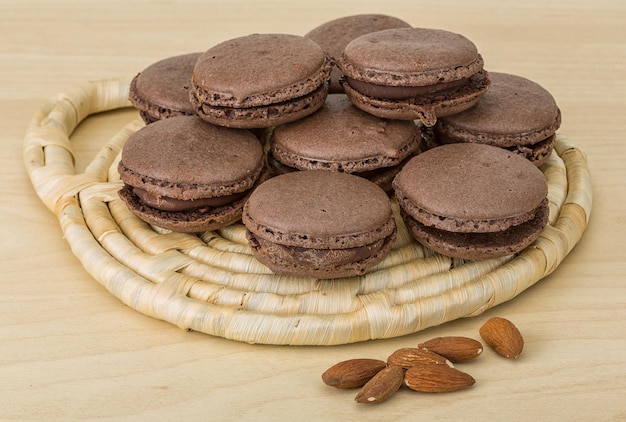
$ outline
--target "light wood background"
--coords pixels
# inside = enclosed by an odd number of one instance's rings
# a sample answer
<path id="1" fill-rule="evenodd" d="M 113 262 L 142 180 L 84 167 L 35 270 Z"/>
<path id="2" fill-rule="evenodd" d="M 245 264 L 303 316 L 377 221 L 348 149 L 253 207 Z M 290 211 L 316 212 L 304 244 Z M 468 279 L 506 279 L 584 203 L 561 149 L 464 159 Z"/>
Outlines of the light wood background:
<path id="1" fill-rule="evenodd" d="M 419 1 L 112 1 L 44 0 L 20 1 L 0 0 L 0 179 L 3 197 L 0 214 L 0 420 L 296 420 L 319 421 L 379 420 L 582 420 L 609 421 L 626 420 L 626 247 L 625 234 L 626 120 L 626 3 L 620 0 L 522 1 L 457 0 Z M 350 14 L 377 12 L 401 17 L 415 26 L 446 29 L 466 35 L 477 44 L 489 70 L 515 73 L 537 81 L 553 93 L 563 113 L 561 132 L 587 154 L 594 190 L 594 210 L 585 236 L 555 273 L 514 299 L 475 318 L 459 320 L 406 337 L 334 347 L 288 347 L 249 345 L 189 332 L 139 314 L 120 303 L 89 276 L 69 250 L 54 215 L 46 209 L 35 194 L 22 163 L 22 141 L 27 123 L 43 101 L 81 81 L 133 75 L 153 62 L 172 55 L 205 50 L 222 40 L 254 32 L 283 32 L 301 34 L 328 20 Z M 339 391 L 323 385 L 320 375 L 330 364 L 352 357 L 384 358 L 398 348 L 412 346 L 427 338 L 442 335 L 478 336 L 478 328 L 488 317 L 497 315 L 512 319 L 526 337 L 526 348 L 518 361 L 508 361 L 487 350 L 479 360 L 462 366 L 478 380 L 472 389 L 447 394 L 425 395 L 404 390 L 379 407 L 354 404 L 355 391 Z M 73 138 L 80 168 L 120 126 L 138 116 L 133 110 L 126 110 L 92 117 L 78 128 Z"/>

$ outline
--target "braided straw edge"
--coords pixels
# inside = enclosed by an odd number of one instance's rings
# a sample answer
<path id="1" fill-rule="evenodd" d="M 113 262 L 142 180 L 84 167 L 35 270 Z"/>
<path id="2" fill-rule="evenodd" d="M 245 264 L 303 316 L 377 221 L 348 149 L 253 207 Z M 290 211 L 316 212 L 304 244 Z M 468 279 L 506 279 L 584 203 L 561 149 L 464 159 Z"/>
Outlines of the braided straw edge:
<path id="1" fill-rule="evenodd" d="M 474 316 L 513 298 L 555 270 L 580 239 L 589 221 L 592 205 L 591 181 L 584 154 L 563 136 L 557 134 L 554 155 L 542 168 L 549 183 L 550 223 L 540 238 L 518 255 L 484 261 L 464 262 L 437 255 L 413 242 L 399 218 L 397 244 L 388 258 L 365 276 L 326 281 L 275 276 L 251 257 L 239 225 L 198 237 L 159 230 L 140 221 L 121 204 L 116 193 L 120 186 L 115 164 L 125 140 L 144 123 L 139 121 L 131 122 L 105 144 L 83 173 L 76 173 L 70 136 L 78 125 L 91 114 L 127 107 L 129 79 L 109 79 L 81 84 L 43 104 L 33 117 L 26 131 L 23 154 L 25 166 L 37 194 L 58 219 L 66 240 L 87 271 L 112 294 L 134 310 L 167 321 L 182 328 L 249 343 L 304 345 L 332 345 L 405 335 L 458 318 Z"/>

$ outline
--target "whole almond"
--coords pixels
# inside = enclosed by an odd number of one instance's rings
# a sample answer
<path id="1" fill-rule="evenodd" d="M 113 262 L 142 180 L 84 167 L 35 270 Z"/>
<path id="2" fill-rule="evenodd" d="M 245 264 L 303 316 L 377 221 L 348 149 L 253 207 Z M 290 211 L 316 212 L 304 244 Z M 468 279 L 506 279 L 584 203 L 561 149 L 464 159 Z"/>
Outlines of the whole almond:
<path id="1" fill-rule="evenodd" d="M 330 386 L 343 389 L 361 387 L 365 384 L 379 372 L 387 366 L 386 362 L 377 359 L 361 358 L 351 359 L 337 363 L 326 370 L 322 375 L 322 379 L 324 383 Z"/>
<path id="2" fill-rule="evenodd" d="M 479 332 L 484 341 L 496 351 L 500 355 L 509 358 L 517 358 L 521 353 L 523 349 L 524 343 L 523 337 L 515 325 L 510 321 L 504 318 L 498 317 L 492 317 L 483 324 Z"/>
<path id="3" fill-rule="evenodd" d="M 380 371 L 364 385 L 355 398 L 356 403 L 364 403 L 373 404 L 382 402 L 394 394 L 402 385 L 404 378 L 404 368 L 397 366 L 388 366 Z"/>
<path id="4" fill-rule="evenodd" d="M 406 369 L 419 364 L 430 364 L 443 365 L 451 367 L 453 366 L 449 360 L 439 354 L 423 348 L 401 348 L 392 353 L 387 360 L 387 365 L 393 365 L 402 367 Z"/>
<path id="5" fill-rule="evenodd" d="M 446 336 L 433 338 L 418 345 L 418 348 L 423 348 L 429 350 L 442 356 L 454 363 L 468 361 L 476 358 L 483 352 L 483 346 L 481 342 L 471 338 L 459 336 Z"/>
<path id="6" fill-rule="evenodd" d="M 470 375 L 455 368 L 450 367 L 446 365 L 434 365 L 422 364 L 407 369 L 405 376 L 405 384 L 410 388 L 416 391 L 433 393 L 442 392 L 449 392 L 458 390 L 469 387 L 475 384 L 475 379 Z"/>

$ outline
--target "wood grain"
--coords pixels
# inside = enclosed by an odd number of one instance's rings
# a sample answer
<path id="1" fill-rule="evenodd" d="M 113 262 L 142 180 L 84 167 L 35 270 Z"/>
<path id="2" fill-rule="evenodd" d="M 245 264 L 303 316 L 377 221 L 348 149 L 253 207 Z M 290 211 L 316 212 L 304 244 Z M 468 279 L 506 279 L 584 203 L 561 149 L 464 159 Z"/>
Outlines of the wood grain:
<path id="1" fill-rule="evenodd" d="M 235 420 L 347 420 L 364 419 L 401 420 L 589 420 L 612 421 L 626 418 L 626 405 L 622 398 L 626 385 L 626 283 L 624 202 L 626 109 L 626 6 L 619 0 L 583 1 L 461 1 L 389 2 L 173 1 L 169 2 L 115 1 L 86 3 L 73 0 L 16 2 L 1 0 L 0 9 L 0 138 L 5 151 L 0 157 L 2 252 L 0 256 L 0 393 L 1 420 Z M 224 39 L 254 32 L 285 32 L 302 34 L 325 20 L 353 13 L 382 12 L 401 17 L 416 26 L 441 28 L 461 33 L 476 42 L 490 70 L 511 72 L 534 79 L 553 93 L 563 113 L 562 133 L 587 154 L 594 190 L 594 209 L 584 237 L 555 273 L 513 300 L 474 318 L 459 320 L 406 337 L 323 348 L 251 345 L 184 331 L 126 308 L 90 277 L 70 251 L 53 214 L 45 208 L 34 192 L 22 163 L 22 140 L 31 115 L 44 101 L 77 82 L 103 78 L 131 76 L 161 57 L 203 50 Z M 354 357 L 386 358 L 393 351 L 439 335 L 464 335 L 478 337 L 478 328 L 488 317 L 499 315 L 513 320 L 526 339 L 524 353 L 513 363 L 486 350 L 478 360 L 462 367 L 478 381 L 470 390 L 430 397 L 403 390 L 386 403 L 364 408 L 353 403 L 354 391 L 339 392 L 321 383 L 321 373 L 334 362 Z M 73 140 L 80 145 L 77 160 L 83 164 L 98 142 L 110 138 L 119 126 L 111 130 L 98 115 L 78 127 Z"/>

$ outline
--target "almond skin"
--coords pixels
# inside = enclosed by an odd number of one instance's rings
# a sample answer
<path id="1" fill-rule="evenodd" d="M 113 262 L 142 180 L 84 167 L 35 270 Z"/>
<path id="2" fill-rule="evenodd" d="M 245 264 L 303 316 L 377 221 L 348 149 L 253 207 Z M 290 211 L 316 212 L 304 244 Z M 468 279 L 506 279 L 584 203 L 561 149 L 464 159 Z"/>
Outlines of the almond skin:
<path id="1" fill-rule="evenodd" d="M 494 349 L 498 354 L 507 358 L 515 359 L 522 353 L 524 342 L 522 335 L 514 324 L 510 321 L 504 318 L 498 317 L 492 317 L 483 324 L 479 330 L 480 335 L 486 343 Z"/>
<path id="2" fill-rule="evenodd" d="M 404 368 L 397 366 L 388 366 L 380 371 L 364 385 L 355 398 L 356 403 L 360 403 L 373 404 L 382 402 L 392 396 L 401 386 L 404 380 Z"/>
<path id="3" fill-rule="evenodd" d="M 410 388 L 416 391 L 432 393 L 447 392 L 455 391 L 469 387 L 475 384 L 475 379 L 468 374 L 457 369 L 444 365 L 436 365 L 422 364 L 407 369 L 405 376 L 405 384 Z"/>
<path id="4" fill-rule="evenodd" d="M 481 342 L 471 338 L 459 336 L 446 336 L 433 338 L 418 345 L 418 348 L 423 348 L 429 350 L 442 356 L 454 363 L 469 361 L 478 357 L 483 352 L 483 346 Z"/>
<path id="5" fill-rule="evenodd" d="M 351 359 L 337 363 L 326 370 L 322 375 L 322 379 L 324 383 L 330 386 L 343 389 L 362 387 L 364 385 L 380 371 L 387 366 L 386 362 L 377 359 L 361 358 Z"/>
<path id="6" fill-rule="evenodd" d="M 387 360 L 387 365 L 393 365 L 402 367 L 406 369 L 419 364 L 430 364 L 443 365 L 451 367 L 453 366 L 451 362 L 444 357 L 432 351 L 422 348 L 401 348 L 392 353 Z"/>

